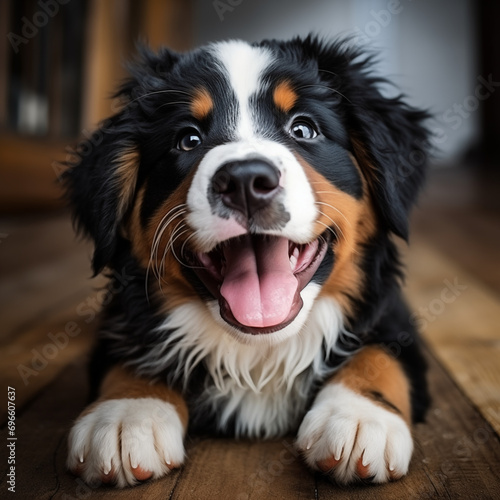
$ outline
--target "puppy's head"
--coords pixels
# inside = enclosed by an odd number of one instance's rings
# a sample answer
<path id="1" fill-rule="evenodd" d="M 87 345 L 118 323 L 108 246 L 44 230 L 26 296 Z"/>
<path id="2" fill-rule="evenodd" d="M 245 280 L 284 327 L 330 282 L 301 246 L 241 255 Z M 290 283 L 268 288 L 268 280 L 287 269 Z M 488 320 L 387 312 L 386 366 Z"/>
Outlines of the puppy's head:
<path id="1" fill-rule="evenodd" d="M 95 240 L 94 271 L 99 272 L 104 266 L 114 267 L 117 254 L 127 247 L 149 276 L 149 288 L 157 288 L 166 312 L 189 300 L 201 300 L 226 330 L 243 342 L 278 341 L 299 332 L 318 294 L 327 294 L 336 300 L 347 315 L 352 311 L 352 300 L 362 298 L 367 281 L 366 252 L 371 240 L 394 234 L 406 238 L 408 213 L 422 180 L 425 162 L 426 133 L 421 124 L 426 115 L 405 105 L 399 98 L 385 99 L 377 88 L 379 81 L 370 75 L 369 59 L 341 43 L 326 45 L 310 38 L 285 42 L 270 41 L 252 45 L 238 41 L 216 43 L 184 55 L 163 51 L 156 55 L 145 51 L 120 93 L 125 99 L 123 110 L 102 124 L 92 144 L 81 146 L 77 161 L 66 173 L 65 180 L 79 226 Z"/>

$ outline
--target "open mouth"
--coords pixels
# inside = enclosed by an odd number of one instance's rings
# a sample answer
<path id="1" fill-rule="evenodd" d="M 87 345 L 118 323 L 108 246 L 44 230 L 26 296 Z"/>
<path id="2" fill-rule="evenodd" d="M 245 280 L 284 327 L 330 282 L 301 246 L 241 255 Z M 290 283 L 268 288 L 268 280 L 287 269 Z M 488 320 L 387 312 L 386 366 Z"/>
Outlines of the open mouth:
<path id="1" fill-rule="evenodd" d="M 227 240 L 208 253 L 198 253 L 192 256 L 195 261 L 194 270 L 210 293 L 219 301 L 220 313 L 224 320 L 244 333 L 253 334 L 263 334 L 270 333 L 283 329 L 295 319 L 303 305 L 300 293 L 309 282 L 324 259 L 330 239 L 330 231 L 326 232 L 309 244 L 297 244 L 283 237 L 249 234 Z"/>

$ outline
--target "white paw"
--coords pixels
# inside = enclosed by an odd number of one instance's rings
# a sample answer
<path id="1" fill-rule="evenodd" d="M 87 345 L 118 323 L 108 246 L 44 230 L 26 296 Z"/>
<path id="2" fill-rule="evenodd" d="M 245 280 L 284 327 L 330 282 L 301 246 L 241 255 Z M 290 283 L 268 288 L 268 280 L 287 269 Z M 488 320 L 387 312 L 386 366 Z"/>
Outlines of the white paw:
<path id="1" fill-rule="evenodd" d="M 101 483 L 114 483 L 119 487 L 136 484 L 139 480 L 160 477 L 168 473 L 170 469 L 180 466 L 184 459 L 184 448 L 183 443 L 184 429 L 175 407 L 171 404 L 155 398 L 109 400 L 99 403 L 88 413 L 78 419 L 69 434 L 69 452 L 67 462 L 68 468 L 81 477 L 88 483 L 94 485 Z"/>
<path id="2" fill-rule="evenodd" d="M 407 473 L 413 450 L 413 440 L 408 426 L 402 418 L 395 413 L 387 410 L 338 383 L 329 385 L 322 389 L 315 401 L 312 408 L 306 415 L 299 429 L 296 445 L 303 454 L 307 463 L 311 468 L 328 473 L 333 479 L 343 484 L 370 477 L 375 482 L 380 483 L 399 478 Z"/>

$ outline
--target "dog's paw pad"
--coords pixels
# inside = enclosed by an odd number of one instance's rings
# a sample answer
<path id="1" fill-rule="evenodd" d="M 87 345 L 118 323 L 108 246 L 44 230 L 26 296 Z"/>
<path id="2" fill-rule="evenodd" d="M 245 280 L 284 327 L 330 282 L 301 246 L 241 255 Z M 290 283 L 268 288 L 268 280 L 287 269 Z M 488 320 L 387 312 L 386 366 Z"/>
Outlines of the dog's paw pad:
<path id="1" fill-rule="evenodd" d="M 142 467 L 138 466 L 136 468 L 132 467 L 132 472 L 135 478 L 139 481 L 145 481 L 149 479 L 153 476 L 153 472 L 142 468 Z"/>
<path id="2" fill-rule="evenodd" d="M 413 449 L 413 442 L 409 428 L 400 416 L 380 406 L 340 384 L 331 384 L 323 389 L 318 396 L 312 408 L 305 417 L 298 433 L 297 446 L 302 452 L 309 466 L 326 473 L 340 483 L 348 483 L 358 480 L 371 480 L 377 483 L 398 479 L 407 473 Z"/>
<path id="3" fill-rule="evenodd" d="M 114 469 L 113 468 L 109 471 L 105 470 L 106 471 L 102 471 L 100 475 L 100 479 L 103 484 L 112 484 L 116 482 L 116 473 Z"/>
<path id="4" fill-rule="evenodd" d="M 331 456 L 317 462 L 317 468 L 323 472 L 328 472 L 333 469 L 340 463 L 340 459 L 335 459 L 335 457 Z"/>
<path id="5" fill-rule="evenodd" d="M 73 473 L 80 476 L 89 484 L 96 485 L 100 483 L 115 484 L 120 487 L 163 476 L 173 468 L 171 464 L 183 464 L 184 456 L 183 436 L 184 429 L 176 410 L 171 404 L 155 398 L 141 398 L 139 399 L 120 399 L 101 402 L 77 420 L 69 435 L 69 450 L 67 466 Z"/>
<path id="6" fill-rule="evenodd" d="M 369 465 L 364 463 L 363 460 L 363 453 L 362 455 L 358 460 L 356 464 L 356 472 L 357 476 L 361 479 L 368 479 L 370 478 L 372 474 L 370 472 Z"/>

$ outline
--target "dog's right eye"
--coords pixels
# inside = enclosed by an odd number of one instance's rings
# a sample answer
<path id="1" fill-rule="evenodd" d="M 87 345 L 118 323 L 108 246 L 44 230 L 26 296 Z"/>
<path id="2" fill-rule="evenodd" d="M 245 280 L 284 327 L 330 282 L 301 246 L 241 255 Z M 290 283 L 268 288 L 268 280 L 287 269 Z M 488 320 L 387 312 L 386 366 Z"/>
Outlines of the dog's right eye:
<path id="1" fill-rule="evenodd" d="M 312 124 L 310 124 L 308 120 L 301 118 L 297 118 L 293 123 L 289 131 L 290 136 L 298 140 L 305 139 L 307 140 L 316 138 L 318 135 L 318 133 Z"/>
<path id="2" fill-rule="evenodd" d="M 197 130 L 193 128 L 194 129 L 189 129 L 183 133 L 178 142 L 177 149 L 184 151 L 190 151 L 201 145 L 202 141 L 200 134 Z"/>

